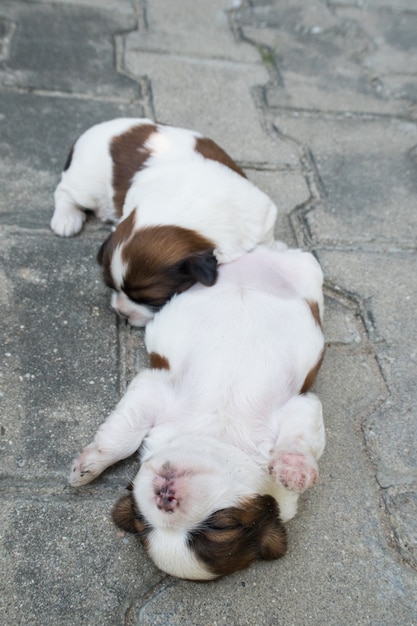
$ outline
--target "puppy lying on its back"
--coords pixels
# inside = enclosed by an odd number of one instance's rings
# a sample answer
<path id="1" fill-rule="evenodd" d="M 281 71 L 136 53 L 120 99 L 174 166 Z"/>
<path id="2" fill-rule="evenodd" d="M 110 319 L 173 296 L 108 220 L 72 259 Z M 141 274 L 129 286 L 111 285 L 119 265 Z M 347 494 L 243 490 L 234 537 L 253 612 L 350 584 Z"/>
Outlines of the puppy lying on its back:
<path id="1" fill-rule="evenodd" d="M 55 210 L 51 222 L 52 229 L 59 235 L 70 236 L 80 232 L 85 219 L 85 209 L 94 211 L 99 218 L 117 222 L 117 227 L 100 249 L 98 259 L 102 266 L 106 284 L 114 290 L 112 305 L 135 326 L 144 325 L 167 300 L 198 282 L 208 286 L 214 284 L 217 274 L 217 264 L 233 260 L 260 243 L 271 245 L 277 210 L 272 201 L 248 180 L 236 163 L 214 142 L 193 131 L 156 124 L 148 119 L 122 118 L 99 124 L 86 131 L 74 144 L 55 194 Z"/>
<path id="2" fill-rule="evenodd" d="M 191 579 L 211 579 L 244 568 L 256 559 L 274 559 L 283 555 L 286 548 L 285 522 L 295 515 L 298 495 L 316 482 L 318 474 L 317 462 L 323 451 L 325 440 L 320 400 L 308 391 L 319 369 L 324 347 L 321 325 L 322 301 L 322 273 L 313 255 L 296 250 L 277 251 L 261 247 L 231 263 L 220 266 L 218 283 L 209 289 L 198 285 L 170 301 L 146 328 L 146 345 L 150 354 L 151 368 L 140 373 L 132 382 L 116 409 L 99 428 L 93 441 L 73 464 L 69 480 L 74 487 L 86 484 L 114 463 L 133 454 L 143 444 L 140 469 L 133 483 L 132 492 L 118 502 L 113 513 L 116 524 L 126 530 L 137 534 L 157 566 L 175 576 Z"/>

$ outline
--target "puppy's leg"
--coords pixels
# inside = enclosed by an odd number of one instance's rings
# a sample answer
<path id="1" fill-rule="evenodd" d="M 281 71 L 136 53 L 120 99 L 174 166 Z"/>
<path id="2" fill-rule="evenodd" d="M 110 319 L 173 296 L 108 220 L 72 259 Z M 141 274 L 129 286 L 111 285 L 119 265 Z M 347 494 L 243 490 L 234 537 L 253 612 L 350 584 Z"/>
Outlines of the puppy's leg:
<path id="1" fill-rule="evenodd" d="M 275 242 L 275 249 L 279 253 L 270 255 L 270 260 L 271 264 L 281 276 L 286 278 L 291 285 L 297 292 L 299 296 L 311 303 L 317 304 L 321 319 L 323 315 L 323 295 L 322 291 L 323 279 L 323 274 L 318 262 L 312 254 L 296 249 L 279 249 L 280 242 Z"/>
<path id="2" fill-rule="evenodd" d="M 269 472 L 276 482 L 286 488 L 299 493 L 314 485 L 318 477 L 318 468 L 317 461 L 323 452 L 325 443 L 325 436 L 321 404 L 318 397 L 311 393 L 292 398 L 281 410 L 277 418 L 279 422 L 279 435 L 271 454 L 269 466 Z"/>
<path id="3" fill-rule="evenodd" d="M 55 210 L 50 225 L 52 230 L 58 235 L 67 237 L 72 236 L 80 232 L 83 226 L 86 216 L 85 212 L 80 208 L 74 200 L 69 192 L 61 182 L 57 187 L 54 194 L 55 204 Z"/>
<path id="4" fill-rule="evenodd" d="M 70 485 L 76 487 L 89 483 L 111 465 L 128 457 L 138 450 L 144 438 L 152 427 L 155 419 L 164 406 L 168 388 L 162 372 L 146 370 L 134 378 L 126 393 L 115 409 L 99 428 L 93 440 L 73 463 L 70 471 L 69 480 Z"/>

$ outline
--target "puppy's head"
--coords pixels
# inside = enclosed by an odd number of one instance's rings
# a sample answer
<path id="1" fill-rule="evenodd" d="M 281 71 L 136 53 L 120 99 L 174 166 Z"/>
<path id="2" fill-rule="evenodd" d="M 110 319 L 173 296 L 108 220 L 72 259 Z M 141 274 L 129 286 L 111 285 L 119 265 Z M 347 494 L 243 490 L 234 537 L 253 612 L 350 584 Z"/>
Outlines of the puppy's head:
<path id="1" fill-rule="evenodd" d="M 259 470 L 232 453 L 227 455 L 209 449 L 205 441 L 197 455 L 194 441 L 194 451 L 189 455 L 187 449 L 177 445 L 161 454 L 153 454 L 143 463 L 133 484 L 132 491 L 114 506 L 113 519 L 117 526 L 127 531 L 138 535 L 149 555 L 158 567 L 171 575 L 192 580 L 210 580 L 227 575 L 247 567 L 256 560 L 268 560 L 280 558 L 286 552 L 286 531 L 279 517 L 279 509 L 276 500 L 270 495 L 257 493 L 259 482 Z"/>
<path id="2" fill-rule="evenodd" d="M 149 226 L 135 229 L 135 210 L 115 228 L 116 229 L 102 245 L 98 254 L 98 261 L 103 269 L 104 280 L 108 286 L 114 290 L 112 305 L 120 315 L 128 318 L 130 325 L 139 326 L 144 324 L 175 294 L 181 293 L 198 281 L 209 287 L 215 283 L 217 276 L 217 263 L 214 253 L 214 244 L 193 230 L 171 225 Z"/>

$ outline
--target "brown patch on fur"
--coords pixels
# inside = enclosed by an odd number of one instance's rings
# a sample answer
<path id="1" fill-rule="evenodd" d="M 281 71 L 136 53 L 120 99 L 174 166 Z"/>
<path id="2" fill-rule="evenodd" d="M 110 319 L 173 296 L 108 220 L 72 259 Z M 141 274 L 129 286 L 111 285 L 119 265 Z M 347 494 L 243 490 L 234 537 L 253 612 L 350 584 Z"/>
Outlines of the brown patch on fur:
<path id="1" fill-rule="evenodd" d="M 157 353 L 151 351 L 150 356 L 150 364 L 151 368 L 156 369 L 164 369 L 169 370 L 170 366 L 169 362 L 167 358 Z"/>
<path id="2" fill-rule="evenodd" d="M 314 383 L 320 368 L 323 361 L 325 349 L 324 346 L 317 362 L 309 372 L 306 377 L 300 392 L 302 394 L 307 393 Z"/>
<path id="3" fill-rule="evenodd" d="M 202 138 L 197 138 L 195 148 L 196 152 L 200 153 L 204 157 L 221 163 L 231 169 L 242 177 L 247 178 L 245 173 L 223 149 L 210 139 L 204 137 Z"/>
<path id="4" fill-rule="evenodd" d="M 322 322 L 321 320 L 319 307 L 317 302 L 307 300 L 307 303 L 310 309 L 314 319 L 319 327 L 322 328 Z"/>
<path id="5" fill-rule="evenodd" d="M 124 201 L 134 175 L 143 168 L 147 160 L 151 155 L 151 151 L 144 146 L 151 135 L 157 131 L 157 126 L 150 124 L 140 124 L 113 138 L 110 145 L 110 152 L 113 163 L 113 182 L 114 194 L 113 199 L 115 208 L 116 216 L 121 217 L 123 210 Z"/>
<path id="6" fill-rule="evenodd" d="M 245 568 L 257 560 L 271 560 L 280 558 L 286 553 L 287 545 L 286 530 L 279 517 L 279 508 L 274 498 L 268 495 L 257 495 L 236 507 L 231 507 L 217 511 L 207 519 L 200 529 L 191 533 L 189 539 L 190 548 L 195 552 L 197 557 L 217 576 L 224 576 Z"/>
<path id="7" fill-rule="evenodd" d="M 308 392 L 314 383 L 320 368 L 323 361 L 325 349 L 324 346 L 317 362 L 311 369 L 308 373 L 306 377 L 300 392 L 302 394 Z M 322 324 L 319 307 L 317 302 L 306 300 L 309 307 L 313 317 L 317 325 L 322 329 Z"/>
<path id="8" fill-rule="evenodd" d="M 121 222 L 113 233 L 102 245 L 98 255 L 98 261 L 103 266 L 104 280 L 109 287 L 115 288 L 111 272 L 111 261 L 115 248 L 123 242 L 122 258 L 126 265 L 126 272 L 122 289 L 132 301 L 159 309 L 175 294 L 183 292 L 197 282 L 210 286 L 215 283 L 217 276 L 217 263 L 214 253 L 214 243 L 192 230 L 170 225 L 145 227 L 133 232 L 134 218 L 133 213 Z"/>
<path id="9" fill-rule="evenodd" d="M 151 529 L 137 507 L 133 494 L 129 492 L 129 494 L 119 499 L 113 508 L 112 513 L 112 517 L 113 521 L 117 527 L 125 531 L 139 536 L 140 539 L 144 546 L 147 547 L 148 541 L 148 535 Z"/>

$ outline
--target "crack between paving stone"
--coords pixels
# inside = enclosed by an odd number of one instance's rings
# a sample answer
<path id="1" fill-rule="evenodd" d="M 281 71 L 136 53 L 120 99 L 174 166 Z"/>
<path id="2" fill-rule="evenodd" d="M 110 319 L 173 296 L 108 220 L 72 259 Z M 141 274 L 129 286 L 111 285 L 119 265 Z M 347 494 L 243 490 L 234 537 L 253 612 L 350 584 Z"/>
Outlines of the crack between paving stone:
<path id="1" fill-rule="evenodd" d="M 237 67 L 246 68 L 261 67 L 263 66 L 262 62 L 239 61 L 221 56 L 200 56 L 196 54 L 192 56 L 186 54 L 174 53 L 168 50 L 148 49 L 142 48 L 135 50 L 139 53 L 144 54 L 163 56 L 169 57 L 170 59 L 189 62 L 192 65 L 203 65 L 216 67 L 221 66 Z"/>
<path id="2" fill-rule="evenodd" d="M 10 19 L 3 15 L 1 18 L 2 23 L 5 25 L 6 32 L 1 39 L 3 45 L 3 49 L 0 55 L 0 62 L 2 63 L 8 60 L 10 55 L 10 49 L 13 36 L 17 27 L 16 22 Z"/>
<path id="3" fill-rule="evenodd" d="M 155 584 L 146 585 L 136 594 L 130 600 L 128 608 L 125 610 L 123 618 L 123 626 L 138 626 L 142 621 L 142 613 L 149 603 L 169 588 L 178 584 L 178 581 L 167 575 L 163 575 L 163 577 Z"/>
<path id="4" fill-rule="evenodd" d="M 133 28 L 118 32 L 113 34 L 114 67 L 117 73 L 129 79 L 137 85 L 139 94 L 138 101 L 143 106 L 144 112 L 144 116 L 155 120 L 155 109 L 151 82 L 148 76 L 144 75 L 139 77 L 130 72 L 126 66 L 126 38 L 129 34 L 136 33 L 148 29 L 147 10 L 147 3 L 140 0 L 138 1 L 132 0 L 132 4 L 136 17 L 136 23 Z"/>
<path id="5" fill-rule="evenodd" d="M 340 3 L 335 3 L 330 0 L 325 0 L 325 3 L 328 8 L 335 9 L 335 13 L 337 16 L 337 10 L 346 8 L 359 10 L 365 7 L 367 11 L 378 13 L 388 13 L 391 15 L 411 15 L 413 16 L 417 14 L 417 10 L 407 8 L 403 8 L 397 9 L 394 7 L 388 5 L 389 0 L 387 0 L 387 5 L 383 6 L 373 6 L 368 4 L 367 2 L 357 3 L 348 2 L 339 4 Z"/>
<path id="6" fill-rule="evenodd" d="M 314 245 L 317 250 L 329 251 L 348 252 L 360 251 L 365 253 L 380 254 L 382 246 L 384 254 L 416 253 L 417 249 L 416 245 L 414 241 L 400 240 L 381 238 L 382 239 L 370 238 L 371 239 L 352 240 L 348 241 L 340 240 L 335 241 L 331 239 L 322 239 Z"/>
<path id="7" fill-rule="evenodd" d="M 385 339 L 379 335 L 371 309 L 367 304 L 370 299 L 363 298 L 357 294 L 337 285 L 326 281 L 324 287 L 324 291 L 329 297 L 333 297 L 336 301 L 340 301 L 337 294 L 341 294 L 343 298 L 353 305 L 350 307 L 360 322 L 359 331 L 361 338 L 360 345 L 349 348 L 352 350 L 363 351 L 374 359 L 382 382 L 385 390 L 384 399 L 380 401 L 381 405 L 393 396 L 389 383 L 385 375 L 383 367 L 381 363 L 377 348 L 386 345 Z M 362 420 L 362 431 L 364 439 L 364 444 L 370 454 L 369 447 L 365 431 L 365 423 L 367 419 L 377 408 L 372 408 Z"/>
<path id="8" fill-rule="evenodd" d="M 382 523 L 388 548 L 392 551 L 393 557 L 401 563 L 410 567 L 415 571 L 417 568 L 417 563 L 415 558 L 408 549 L 408 546 L 404 545 L 401 537 L 396 527 L 396 523 L 390 505 L 389 500 L 392 491 L 396 494 L 411 490 L 415 491 L 417 484 L 417 475 L 410 480 L 403 482 L 381 483 L 380 474 L 376 468 L 375 475 L 375 480 L 380 492 L 380 506 L 382 517 Z M 367 417 L 364 421 L 363 432 L 366 452 L 369 456 L 371 462 L 377 468 L 378 463 L 376 457 L 374 460 L 373 447 L 371 443 L 368 444 L 366 434 L 364 431 L 365 424 Z M 387 400 L 386 398 L 375 410 L 386 404 Z M 371 413 L 367 416 L 370 417 Z"/>
<path id="9" fill-rule="evenodd" d="M 155 111 L 153 94 L 151 81 L 147 75 L 145 75 L 138 77 L 131 73 L 126 66 L 125 57 L 126 35 L 132 32 L 138 32 L 138 30 L 133 30 L 115 35 L 114 39 L 115 61 L 115 68 L 118 73 L 128 78 L 137 84 L 140 95 L 139 101 L 144 110 L 144 116 L 155 120 Z"/>
<path id="10" fill-rule="evenodd" d="M 137 22 L 137 30 L 148 30 L 147 7 L 147 0 L 131 0 L 131 4 L 136 16 Z"/>
<path id="11" fill-rule="evenodd" d="M 301 173 L 301 168 L 299 167 L 288 164 L 275 164 L 271 162 L 266 161 L 262 162 L 248 161 L 236 160 L 237 164 L 243 169 L 248 170 L 261 171 L 282 172 L 297 173 Z"/>
<path id="12" fill-rule="evenodd" d="M 415 125 L 417 124 L 417 120 L 413 117 L 409 115 L 396 113 L 384 113 L 361 111 L 355 111 L 343 110 L 345 111 L 332 110 L 306 109 L 298 107 L 273 106 L 267 105 L 270 112 L 276 114 L 278 113 L 291 115 L 297 117 L 311 117 L 323 119 L 341 120 L 354 118 L 359 120 L 372 121 L 388 120 L 397 121 L 405 121 Z"/>
<path id="13" fill-rule="evenodd" d="M 53 232 L 50 227 L 27 227 L 14 224 L 0 224 L 0 234 L 6 234 L 9 236 L 32 236 L 36 237 L 39 235 L 51 236 L 59 240 L 63 238 Z M 83 231 L 83 238 L 86 240 L 90 239 L 95 242 L 103 240 L 103 234 L 108 237 L 109 231 L 104 222 L 96 222 L 96 226 L 92 229 L 88 231 Z M 79 236 L 77 235 L 72 238 L 75 239 Z M 52 215 L 52 209 L 51 211 L 51 217 Z"/>
<path id="14" fill-rule="evenodd" d="M 17 476 L 8 476 L 2 477 L 0 481 L 2 488 L 0 495 L 0 499 L 7 499 L 11 494 L 29 499 L 37 500 L 40 495 L 46 495 L 53 496 L 55 499 L 68 500 L 68 496 L 74 496 L 81 500 L 97 500 L 97 489 L 99 488 L 101 493 L 117 495 L 120 491 L 120 482 L 112 484 L 98 483 L 97 484 L 91 483 L 82 488 L 74 488 L 69 486 L 66 475 L 57 475 L 55 479 L 45 479 L 40 476 L 31 478 L 18 480 Z M 36 492 L 32 489 L 36 485 Z"/>
<path id="15" fill-rule="evenodd" d="M 266 69 L 270 77 L 270 84 L 283 88 L 285 87 L 283 77 L 278 65 L 274 49 L 270 46 L 259 42 L 245 35 L 243 28 L 238 23 L 236 17 L 239 11 L 239 8 L 233 8 L 226 11 L 228 19 L 229 27 L 237 43 L 245 43 L 255 47 L 259 54 L 263 65 Z"/>
<path id="16" fill-rule="evenodd" d="M 131 104 L 137 101 L 140 101 L 140 98 L 128 100 L 124 97 L 108 96 L 97 96 L 93 94 L 74 92 L 47 90 L 40 89 L 32 87 L 14 87 L 2 86 L 2 93 L 23 94 L 28 94 L 40 97 L 46 97 L 61 98 L 85 100 L 96 102 L 108 102 L 120 104 Z"/>

